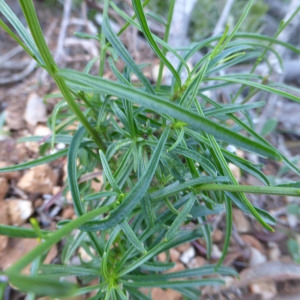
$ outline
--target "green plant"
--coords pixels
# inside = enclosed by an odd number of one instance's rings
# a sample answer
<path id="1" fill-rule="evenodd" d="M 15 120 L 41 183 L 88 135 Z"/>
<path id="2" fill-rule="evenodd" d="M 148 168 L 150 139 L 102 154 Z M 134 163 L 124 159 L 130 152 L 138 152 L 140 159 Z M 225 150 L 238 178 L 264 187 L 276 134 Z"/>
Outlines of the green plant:
<path id="1" fill-rule="evenodd" d="M 52 136 L 42 146 L 43 156 L 36 160 L 1 169 L 0 172 L 23 169 L 50 162 L 62 156 L 68 156 L 68 188 L 71 193 L 77 219 L 61 221 L 55 231 L 41 231 L 37 222 L 32 219 L 32 229 L 0 225 L 0 234 L 16 237 L 40 238 L 41 242 L 36 248 L 2 273 L 0 286 L 2 295 L 7 282 L 28 293 L 28 299 L 34 299 L 35 295 L 45 295 L 57 297 L 73 294 L 85 294 L 96 290 L 95 299 L 150 299 L 139 289 L 156 287 L 176 289 L 189 299 L 199 299 L 199 286 L 222 284 L 217 274 L 236 275 L 234 270 L 221 266 L 230 242 L 232 222 L 232 207 L 236 206 L 246 213 L 251 215 L 271 232 L 276 221 L 265 211 L 252 205 L 244 193 L 259 193 L 300 196 L 300 189 L 296 186 L 272 186 L 258 166 L 228 151 L 226 147 L 231 144 L 260 156 L 282 161 L 299 176 L 298 168 L 255 131 L 247 110 L 263 106 L 263 102 L 220 104 L 206 95 L 205 91 L 235 84 L 251 87 L 252 94 L 262 91 L 277 94 L 298 102 L 299 98 L 290 93 L 287 86 L 282 92 L 264 78 L 254 74 L 238 74 L 216 75 L 218 71 L 240 63 L 264 59 L 263 55 L 274 44 L 279 43 L 299 54 L 299 49 L 274 39 L 255 34 L 239 33 L 238 28 L 244 21 L 253 1 L 249 1 L 243 15 L 230 33 L 228 27 L 222 36 L 212 37 L 191 45 L 185 52 L 177 69 L 170 64 L 160 46 L 176 54 L 167 43 L 151 33 L 148 27 L 141 0 L 131 0 L 138 20 L 132 19 L 110 2 L 112 7 L 131 25 L 142 31 L 149 44 L 161 61 L 172 72 L 174 79 L 169 87 L 158 82 L 153 87 L 142 71 L 142 67 L 137 65 L 110 26 L 107 13 L 109 1 L 105 1 L 101 36 L 94 37 L 101 43 L 101 55 L 99 76 L 93 76 L 89 73 L 97 58 L 87 65 L 83 72 L 58 68 L 46 44 L 31 0 L 19 0 L 32 35 L 22 25 L 3 0 L 0 0 L 0 10 L 16 30 L 17 36 L 1 21 L 0 26 L 8 32 L 39 65 L 47 70 L 61 91 L 62 100 L 54 109 L 50 122 Z M 174 264 L 156 261 L 157 255 L 185 242 L 200 238 L 205 239 L 209 257 L 212 245 L 208 215 L 215 214 L 225 210 L 226 218 L 226 228 L 223 255 L 217 264 L 178 272 L 166 273 Z M 240 186 L 228 167 L 229 162 L 258 178 L 264 186 Z M 47 265 L 42 262 L 48 250 L 61 239 L 65 239 L 60 264 Z M 93 172 L 96 167 L 102 169 L 104 181 L 102 189 L 95 193 L 90 188 L 91 181 L 81 182 L 82 175 Z M 91 262 L 81 262 L 80 266 L 70 265 L 70 259 L 82 246 L 91 256 Z M 205 47 L 209 51 L 191 71 L 185 62 L 196 52 Z M 106 58 L 117 79 L 111 82 L 103 78 L 104 65 Z M 68 144 L 68 149 L 51 154 L 47 152 L 56 143 Z M 108 54 L 123 60 L 126 65 L 122 73 L 117 69 L 113 60 Z M 195 229 L 188 232 L 180 230 L 180 226 L 188 222 L 195 222 Z M 68 282 L 67 277 L 76 275 L 80 280 L 80 287 Z M 32 263 L 31 276 L 22 275 L 22 269 Z M 183 83 L 179 73 L 185 67 L 188 73 L 188 79 Z M 130 79 L 134 73 L 139 80 L 139 84 L 133 84 Z M 75 131 L 68 125 L 76 122 L 80 124 Z M 171 22 L 172 12 L 168 16 L 167 25 Z M 282 23 L 279 30 L 283 30 L 287 23 Z M 99 283 L 90 285 L 96 279 Z M 214 81 L 213 85 L 205 84 Z"/>

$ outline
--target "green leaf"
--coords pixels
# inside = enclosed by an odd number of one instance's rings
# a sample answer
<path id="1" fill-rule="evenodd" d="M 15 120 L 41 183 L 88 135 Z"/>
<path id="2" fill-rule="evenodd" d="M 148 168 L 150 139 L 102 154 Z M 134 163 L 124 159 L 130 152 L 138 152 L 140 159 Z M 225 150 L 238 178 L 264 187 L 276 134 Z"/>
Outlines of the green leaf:
<path id="1" fill-rule="evenodd" d="M 62 265 L 50 264 L 52 265 L 41 264 L 39 268 L 40 273 L 42 277 L 48 277 L 46 278 L 55 277 L 55 278 L 59 277 L 74 276 L 74 274 L 81 277 L 84 276 L 99 276 L 99 266 L 97 269 L 96 266 L 92 269 L 91 266 L 87 267 L 80 266 L 66 265 Z"/>
<path id="2" fill-rule="evenodd" d="M 173 102 L 151 95 L 139 90 L 134 89 L 130 87 L 119 84 L 121 83 L 111 82 L 102 78 L 80 73 L 75 71 L 63 70 L 60 73 L 62 77 L 66 79 L 70 87 L 76 90 L 82 90 L 87 92 L 104 93 L 115 95 L 121 98 L 124 98 L 148 108 L 158 113 L 169 115 L 190 125 L 194 129 L 203 131 L 213 135 L 217 138 L 244 149 L 257 154 L 275 159 L 282 159 L 278 152 L 263 144 L 249 139 L 226 128 L 213 122 L 206 118 L 198 115 L 180 106 Z"/>
<path id="3" fill-rule="evenodd" d="M 104 18 L 103 21 L 102 28 L 104 32 L 107 39 L 111 44 L 126 64 L 126 65 L 138 78 L 143 84 L 148 91 L 152 94 L 155 94 L 155 91 L 149 81 L 141 71 L 139 67 L 136 64 L 128 52 L 125 47 L 118 38 L 111 28 L 111 27 L 107 18 Z"/>
<path id="4" fill-rule="evenodd" d="M 172 238 L 177 233 L 180 226 L 186 219 L 187 216 L 192 208 L 194 204 L 196 199 L 195 195 L 191 194 L 191 196 L 189 200 L 185 203 L 183 208 L 173 222 L 165 236 L 165 239 L 168 240 Z"/>
<path id="5" fill-rule="evenodd" d="M 190 190 L 194 188 L 202 187 L 203 184 L 209 182 L 224 182 L 228 181 L 228 178 L 223 176 L 202 176 L 200 177 L 188 180 L 186 182 L 182 183 L 176 182 L 169 185 L 165 187 L 150 194 L 150 199 L 151 197 L 152 201 L 157 201 L 166 197 L 168 197 L 176 194 L 182 191 L 186 190 Z"/>
<path id="6" fill-rule="evenodd" d="M 263 126 L 263 128 L 261 130 L 261 134 L 262 136 L 266 136 L 271 133 L 276 129 L 278 122 L 276 119 L 272 118 L 270 119 L 268 119 Z"/>
<path id="7" fill-rule="evenodd" d="M 0 235 L 1 235 L 18 238 L 38 238 L 40 237 L 37 232 L 32 229 L 14 226 L 2 225 L 1 223 L 0 228 Z M 42 230 L 41 232 L 46 235 L 47 234 L 52 232 L 50 231 Z"/>
<path id="8" fill-rule="evenodd" d="M 122 192 L 115 179 L 111 171 L 108 163 L 104 153 L 100 150 L 99 153 L 101 161 L 103 167 L 103 171 L 105 175 L 112 187 L 114 191 L 118 193 L 118 194 L 122 194 Z"/>
<path id="9" fill-rule="evenodd" d="M 32 276 L 26 276 L 18 274 L 7 272 L 6 274 L 8 277 L 10 283 L 14 286 L 21 291 L 26 292 L 31 292 L 41 296 L 46 295 L 52 297 L 63 297 L 70 296 L 75 293 L 77 289 L 77 285 L 66 281 L 61 282 L 56 280 L 51 280 L 48 278 L 44 278 L 40 276 L 30 277 Z"/>
<path id="10" fill-rule="evenodd" d="M 0 10 L 3 15 L 4 15 L 14 28 L 22 39 L 23 39 L 24 43 L 21 44 L 25 51 L 31 56 L 35 58 L 40 65 L 43 65 L 44 63 L 34 42 L 32 38 L 28 32 L 19 19 L 5 2 L 3 0 L 1 1 L 0 2 Z"/>
<path id="11" fill-rule="evenodd" d="M 9 172 L 18 171 L 26 169 L 33 167 L 51 162 L 57 159 L 66 155 L 67 155 L 67 149 L 65 149 L 57 152 L 38 159 L 23 163 L 21 163 L 15 166 L 0 168 L 0 173 L 4 173 Z"/>
<path id="12" fill-rule="evenodd" d="M 152 156 L 147 169 L 144 174 L 129 193 L 118 207 L 110 213 L 110 215 L 103 220 L 97 221 L 91 221 L 80 228 L 87 231 L 94 231 L 107 229 L 112 227 L 118 224 L 126 218 L 128 214 L 135 206 L 145 195 L 148 189 L 153 177 L 157 167 L 159 160 L 164 148 L 165 143 L 169 134 L 169 130 L 167 127 L 164 131 L 162 135 Z"/>
<path id="13" fill-rule="evenodd" d="M 190 287 L 196 287 L 212 285 L 223 285 L 225 281 L 218 279 L 199 279 L 195 280 L 175 281 L 165 281 L 161 280 L 157 281 L 150 281 L 146 278 L 145 277 L 145 281 L 136 281 L 138 282 L 130 281 L 126 281 L 121 279 L 120 282 L 125 286 L 133 287 L 138 288 L 144 287 L 149 288 L 167 288 L 176 289 Z"/>
<path id="14" fill-rule="evenodd" d="M 181 80 L 179 75 L 172 65 L 168 60 L 164 54 L 162 52 L 156 43 L 148 26 L 144 12 L 142 5 L 140 0 L 132 0 L 133 7 L 134 9 L 140 24 L 142 30 L 150 46 L 160 59 L 161 59 L 171 72 L 176 80 L 179 86 L 180 88 L 181 86 Z"/>
<path id="15" fill-rule="evenodd" d="M 85 212 L 81 199 L 78 185 L 77 170 L 77 156 L 80 145 L 83 138 L 86 132 L 85 128 L 81 126 L 77 131 L 73 137 L 73 138 L 68 150 L 68 158 L 67 169 L 69 185 L 69 189 L 71 194 L 74 205 L 75 212 L 77 216 L 83 215 Z"/>
<path id="16" fill-rule="evenodd" d="M 124 221 L 119 224 L 119 225 L 128 239 L 135 248 L 139 251 L 143 253 L 147 253 L 147 251 L 144 246 L 143 244 L 136 235 L 135 233 L 129 225 L 127 221 Z"/>

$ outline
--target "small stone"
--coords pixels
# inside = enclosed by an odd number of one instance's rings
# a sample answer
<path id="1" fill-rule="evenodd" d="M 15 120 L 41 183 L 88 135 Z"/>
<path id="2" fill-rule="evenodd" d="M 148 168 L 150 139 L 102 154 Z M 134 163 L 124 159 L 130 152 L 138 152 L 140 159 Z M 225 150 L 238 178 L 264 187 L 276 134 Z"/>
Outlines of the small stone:
<path id="1" fill-rule="evenodd" d="M 214 243 L 218 243 L 222 241 L 223 239 L 223 232 L 221 230 L 217 229 L 213 232 L 212 239 Z"/>
<path id="2" fill-rule="evenodd" d="M 36 167 L 35 167 L 26 172 L 21 178 L 17 185 L 18 187 L 26 192 L 30 193 L 43 194 L 49 194 L 51 193 L 53 188 L 57 183 L 58 178 L 58 174 L 51 169 L 48 165 L 41 165 Z"/>
<path id="3" fill-rule="evenodd" d="M 29 153 L 27 154 L 32 153 L 37 154 L 39 151 L 39 144 L 36 142 L 29 141 L 24 143 L 23 144 L 24 148 L 25 146 L 26 152 L 27 153 Z"/>
<path id="4" fill-rule="evenodd" d="M 160 65 L 158 64 L 156 65 L 154 65 L 152 69 L 152 80 L 155 82 L 157 82 L 158 77 L 159 73 Z M 166 75 L 166 67 L 164 67 L 163 70 L 162 77 L 162 79 L 163 81 Z"/>
<path id="5" fill-rule="evenodd" d="M 253 294 L 257 294 L 260 295 L 262 300 L 266 300 L 273 299 L 277 294 L 277 290 L 275 282 L 271 281 L 267 282 L 259 282 L 251 284 L 250 288 Z"/>
<path id="6" fill-rule="evenodd" d="M 180 256 L 180 252 L 175 249 L 171 248 L 169 252 L 170 252 L 170 258 L 172 262 L 177 262 L 179 260 Z"/>
<path id="7" fill-rule="evenodd" d="M 7 207 L 7 211 L 10 221 L 11 225 L 18 226 L 24 224 L 29 217 L 30 217 L 33 212 L 33 209 L 31 201 L 26 200 L 14 199 L 7 199 L 6 203 Z"/>
<path id="8" fill-rule="evenodd" d="M 269 242 L 268 244 L 269 248 L 268 253 L 269 260 L 274 261 L 279 261 L 279 260 L 281 257 L 281 252 L 277 243 L 273 242 Z"/>
<path id="9" fill-rule="evenodd" d="M 62 219 L 64 220 L 69 219 L 73 219 L 74 215 L 75 217 L 74 208 L 72 207 L 68 207 L 64 209 L 63 210 L 62 215 Z"/>
<path id="10" fill-rule="evenodd" d="M 43 98 L 39 97 L 37 94 L 33 93 L 29 95 L 23 117 L 26 122 L 30 125 L 32 126 L 36 126 L 38 122 L 46 122 L 47 120 L 47 110 L 46 105 L 43 101 Z"/>
<path id="11" fill-rule="evenodd" d="M 2 253 L 6 248 L 8 244 L 9 238 L 8 236 L 0 235 L 0 258 L 2 255 Z"/>
<path id="12" fill-rule="evenodd" d="M 203 266 L 207 264 L 207 261 L 202 257 L 198 256 L 196 257 L 195 257 L 187 264 L 188 268 L 192 269 L 193 268 L 198 268 Z"/>
<path id="13" fill-rule="evenodd" d="M 151 294 L 153 300 L 182 300 L 182 295 L 178 292 L 174 290 L 170 289 L 162 290 L 164 289 L 157 288 L 153 288 Z"/>
<path id="14" fill-rule="evenodd" d="M 30 217 L 33 212 L 32 202 L 27 200 L 11 199 L 7 199 L 6 203 L 7 207 L 7 211 L 10 222 L 12 225 L 17 226 L 24 224 L 29 217 Z"/>
<path id="15" fill-rule="evenodd" d="M 3 200 L 3 199 L 7 193 L 9 188 L 7 181 L 8 180 L 4 177 L 0 177 L 0 201 Z"/>
<path id="16" fill-rule="evenodd" d="M 236 226 L 238 232 L 241 233 L 245 233 L 250 231 L 251 229 L 250 223 L 249 222 L 243 212 L 238 209 L 233 209 L 233 220 Z"/>
<path id="17" fill-rule="evenodd" d="M 258 265 L 263 263 L 267 261 L 267 260 L 266 256 L 261 253 L 260 251 L 255 248 L 251 247 L 250 250 L 250 256 L 249 265 L 252 266 Z"/>
<path id="18" fill-rule="evenodd" d="M 46 137 L 51 135 L 51 131 L 48 126 L 42 125 L 37 125 L 35 129 L 34 130 L 34 135 L 39 136 L 41 136 Z"/>
<path id="19" fill-rule="evenodd" d="M 262 253 L 265 254 L 265 249 L 264 247 L 259 240 L 257 240 L 254 236 L 246 234 L 240 236 L 241 238 L 246 244 L 251 246 L 255 248 Z"/>
<path id="20" fill-rule="evenodd" d="M 82 260 L 83 261 L 87 263 L 93 260 L 93 257 L 82 247 L 81 246 L 78 250 L 78 253 Z M 91 247 L 90 250 L 92 254 L 94 251 Z"/>
<path id="21" fill-rule="evenodd" d="M 218 259 L 222 256 L 222 252 L 220 250 L 217 245 L 213 244 L 212 247 L 212 251 L 211 255 L 213 259 Z"/>
<path id="22" fill-rule="evenodd" d="M 52 195 L 55 195 L 61 192 L 62 188 L 59 186 L 54 186 L 52 190 Z"/>
<path id="23" fill-rule="evenodd" d="M 171 273 L 185 270 L 186 269 L 183 263 L 179 262 L 176 262 L 174 267 L 164 272 L 165 273 Z"/>
<path id="24" fill-rule="evenodd" d="M 183 252 L 184 252 L 191 247 L 191 243 L 185 243 L 183 244 L 182 244 L 176 247 L 176 249 L 182 253 Z"/>
<path id="25" fill-rule="evenodd" d="M 298 224 L 299 220 L 297 215 L 291 214 L 287 214 L 287 221 L 289 225 L 291 228 L 295 228 Z"/>
<path id="26" fill-rule="evenodd" d="M 5 225 L 9 225 L 9 218 L 8 218 L 6 202 L 0 202 L 0 224 Z M 9 237 L 0 235 L 0 256 L 3 254 L 1 253 L 7 246 L 8 242 L 8 238 Z"/>
<path id="27" fill-rule="evenodd" d="M 232 163 L 228 163 L 228 166 L 233 175 L 238 182 L 240 182 L 241 178 L 241 172 L 240 168 L 235 165 Z"/>
<path id="28" fill-rule="evenodd" d="M 167 256 L 165 252 L 161 252 L 163 253 L 159 253 L 157 257 L 160 262 L 166 262 L 167 260 Z"/>
<path id="29" fill-rule="evenodd" d="M 188 248 L 185 252 L 183 252 L 180 258 L 180 261 L 185 264 L 187 265 L 190 261 L 195 255 L 196 254 L 195 251 L 194 247 L 192 247 Z"/>

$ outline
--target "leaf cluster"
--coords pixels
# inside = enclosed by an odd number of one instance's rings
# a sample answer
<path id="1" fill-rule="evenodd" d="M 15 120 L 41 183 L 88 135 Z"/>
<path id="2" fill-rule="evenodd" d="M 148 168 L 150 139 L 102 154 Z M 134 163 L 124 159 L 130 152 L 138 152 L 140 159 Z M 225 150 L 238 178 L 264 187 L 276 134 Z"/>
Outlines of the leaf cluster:
<path id="1" fill-rule="evenodd" d="M 76 220 L 62 220 L 55 231 L 42 231 L 34 221 L 32 230 L 0 225 L 0 233 L 8 236 L 38 238 L 42 241 L 37 247 L 3 273 L 0 285 L 3 291 L 8 281 L 34 299 L 36 294 L 56 297 L 94 293 L 93 299 L 150 299 L 149 295 L 142 293 L 140 289 L 158 287 L 175 289 L 189 299 L 199 299 L 200 286 L 223 284 L 220 275 L 236 275 L 235 271 L 221 265 L 229 246 L 232 227 L 232 207 L 237 207 L 247 214 L 251 215 L 266 228 L 272 231 L 275 221 L 268 213 L 250 202 L 244 193 L 272 194 L 300 196 L 300 189 L 296 186 L 272 186 L 259 166 L 229 150 L 230 145 L 265 158 L 283 161 L 289 169 L 299 175 L 299 169 L 265 139 L 256 132 L 249 111 L 264 106 L 264 101 L 250 102 L 251 97 L 261 91 L 278 94 L 294 101 L 300 101 L 286 86 L 283 91 L 264 78 L 253 73 L 237 74 L 226 74 L 226 70 L 232 66 L 262 60 L 275 43 L 279 43 L 299 54 L 300 50 L 274 39 L 259 35 L 238 32 L 253 1 L 249 1 L 242 16 L 231 32 L 227 27 L 223 35 L 209 38 L 192 44 L 186 48 L 181 56 L 167 44 L 167 35 L 162 39 L 150 32 L 143 6 L 150 1 L 132 0 L 135 16 L 129 17 L 112 2 L 105 1 L 101 34 L 92 38 L 99 41 L 101 49 L 99 75 L 92 75 L 91 71 L 99 58 L 93 59 L 82 72 L 58 68 L 46 44 L 31 0 L 20 1 L 31 35 L 24 27 L 5 2 L 0 0 L 0 10 L 18 33 L 13 32 L 1 21 L 1 25 L 41 67 L 47 70 L 59 88 L 61 100 L 55 108 L 48 123 L 52 130 L 52 137 L 44 141 L 41 150 L 43 156 L 36 160 L 1 169 L 0 172 L 24 169 L 52 161 L 60 157 L 67 157 L 68 189 L 71 194 L 76 216 Z M 174 263 L 157 261 L 157 255 L 181 244 L 201 238 L 205 240 L 208 258 L 212 251 L 211 228 L 208 216 L 223 213 L 227 216 L 223 255 L 217 264 L 178 272 L 170 272 Z M 137 65 L 118 37 L 128 26 L 133 26 L 143 34 L 154 52 L 173 75 L 173 82 L 167 86 L 159 82 L 152 84 L 143 72 L 143 66 Z M 244 186 L 239 184 L 229 168 L 229 163 L 236 165 L 246 174 L 251 174 L 261 182 L 262 186 Z M 229 103 L 220 104 L 209 92 L 231 86 L 241 87 Z M 48 250 L 63 239 L 64 243 L 60 264 L 47 265 L 42 262 Z M 118 35 L 112 30 L 107 12 L 109 4 L 127 23 Z M 89 255 L 90 261 L 81 260 L 80 265 L 70 265 L 71 258 L 77 254 L 80 247 Z M 186 62 L 197 52 L 205 48 L 207 54 L 190 70 Z M 97 175 L 84 177 L 94 173 L 96 168 L 101 170 L 103 183 L 99 191 L 92 191 L 91 183 L 98 180 Z M 117 79 L 109 80 L 102 78 L 106 61 Z M 165 55 L 169 50 L 179 58 L 179 64 L 177 68 L 170 63 Z M 234 101 L 245 87 L 249 87 L 249 95 L 245 102 Z M 68 149 L 49 154 L 58 142 L 67 145 Z M 31 276 L 22 275 L 21 270 L 31 263 Z M 126 64 L 122 72 L 115 66 L 118 58 Z M 68 282 L 68 278 L 75 275 L 78 279 L 78 286 Z M 181 230 L 184 224 L 193 224 L 193 229 L 189 231 Z M 181 75 L 183 68 L 188 73 L 187 79 L 183 82 Z M 172 17 L 172 9 L 166 23 L 170 24 Z M 138 79 L 138 83 L 132 80 L 134 74 Z M 281 31 L 288 24 L 282 24 Z"/>

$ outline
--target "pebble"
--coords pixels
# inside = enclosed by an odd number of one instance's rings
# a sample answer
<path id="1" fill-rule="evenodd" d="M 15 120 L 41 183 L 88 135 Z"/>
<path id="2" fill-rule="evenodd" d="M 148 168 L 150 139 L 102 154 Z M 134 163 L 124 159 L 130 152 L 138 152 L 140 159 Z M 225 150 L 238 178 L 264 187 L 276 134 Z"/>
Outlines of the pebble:
<path id="1" fill-rule="evenodd" d="M 236 226 L 238 232 L 241 233 L 245 233 L 250 231 L 251 229 L 250 223 L 246 217 L 243 212 L 238 209 L 233 209 L 233 219 L 234 223 Z"/>
<path id="2" fill-rule="evenodd" d="M 57 183 L 58 178 L 58 174 L 54 171 L 51 169 L 49 165 L 41 165 L 36 167 L 35 167 L 26 172 L 21 178 L 17 185 L 18 187 L 26 192 L 30 193 L 41 194 L 51 194 L 53 188 Z"/>
<path id="3" fill-rule="evenodd" d="M 32 126 L 36 126 L 38 122 L 46 122 L 47 118 L 47 110 L 46 105 L 43 101 L 43 98 L 39 97 L 36 93 L 31 93 L 28 98 L 25 110 L 23 117 L 24 119 L 27 123 L 28 124 Z"/>
<path id="4" fill-rule="evenodd" d="M 165 273 L 171 273 L 185 270 L 186 269 L 184 264 L 180 262 L 176 262 L 174 267 L 164 272 Z"/>
<path id="5" fill-rule="evenodd" d="M 250 256 L 249 265 L 252 266 L 258 265 L 263 263 L 267 261 L 267 260 L 266 256 L 261 253 L 260 251 L 253 247 L 251 247 L 250 250 Z"/>
<path id="6" fill-rule="evenodd" d="M 8 191 L 9 188 L 7 180 L 5 177 L 0 177 L 0 201 L 3 200 Z"/>
<path id="7" fill-rule="evenodd" d="M 194 247 L 192 247 L 188 248 L 185 252 L 183 252 L 180 258 L 180 261 L 185 264 L 187 265 L 195 255 L 196 254 L 195 251 Z"/>
<path id="8" fill-rule="evenodd" d="M 176 262 L 179 261 L 180 255 L 181 255 L 179 251 L 173 248 L 169 250 L 170 254 L 170 258 L 172 262 Z"/>
<path id="9" fill-rule="evenodd" d="M 33 212 L 33 207 L 32 202 L 27 200 L 13 199 L 6 199 L 7 212 L 10 222 L 10 224 L 15 226 L 19 226 L 25 223 L 28 218 L 30 217 Z"/>
<path id="10" fill-rule="evenodd" d="M 250 287 L 251 290 L 253 294 L 257 294 L 260 295 L 262 300 L 266 300 L 273 299 L 277 294 L 277 290 L 275 282 L 271 281 L 269 282 L 261 282 L 253 283 Z"/>
<path id="11" fill-rule="evenodd" d="M 153 300 L 180 300 L 182 299 L 182 295 L 178 292 L 174 290 L 170 289 L 162 290 L 164 289 L 157 288 L 153 288 L 151 294 Z"/>
<path id="12" fill-rule="evenodd" d="M 203 266 L 207 264 L 206 258 L 205 260 L 203 257 L 198 256 L 193 258 L 192 258 L 188 264 L 187 263 L 188 268 L 192 269 L 193 268 L 198 268 Z"/>
<path id="13" fill-rule="evenodd" d="M 191 243 L 186 243 L 182 244 L 176 247 L 176 249 L 182 253 L 184 252 L 191 247 Z"/>

